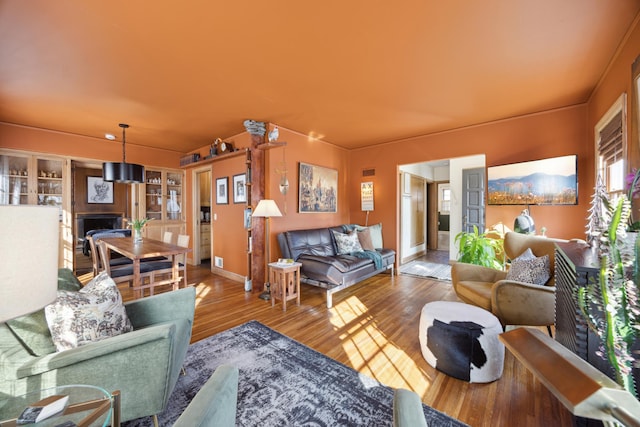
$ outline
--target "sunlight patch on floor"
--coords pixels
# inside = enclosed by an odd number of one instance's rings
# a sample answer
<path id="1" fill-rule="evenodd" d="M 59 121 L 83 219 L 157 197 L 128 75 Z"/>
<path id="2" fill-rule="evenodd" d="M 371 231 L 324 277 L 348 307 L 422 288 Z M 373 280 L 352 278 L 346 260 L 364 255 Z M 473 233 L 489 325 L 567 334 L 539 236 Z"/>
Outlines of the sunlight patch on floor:
<path id="1" fill-rule="evenodd" d="M 200 304 L 205 297 L 211 292 L 211 289 L 202 282 L 199 282 L 201 283 L 191 285 L 189 286 L 194 286 L 196 289 L 196 307 Z"/>
<path id="2" fill-rule="evenodd" d="M 336 316 L 332 316 L 330 320 L 333 325 L 338 329 L 348 326 L 355 321 L 361 316 L 366 315 L 368 309 L 357 297 L 352 296 L 342 301 L 329 310 Z"/>
<path id="3" fill-rule="evenodd" d="M 405 388 L 413 390 L 422 396 L 431 385 L 431 380 L 426 374 L 418 376 L 414 373 L 421 370 L 403 349 L 387 339 L 385 332 L 379 328 L 376 322 L 368 312 L 367 306 L 354 295 L 336 304 L 332 310 L 334 314 L 330 320 L 334 326 L 342 342 L 342 346 L 349 360 L 352 367 L 361 373 L 373 378 L 386 385 L 395 388 Z"/>

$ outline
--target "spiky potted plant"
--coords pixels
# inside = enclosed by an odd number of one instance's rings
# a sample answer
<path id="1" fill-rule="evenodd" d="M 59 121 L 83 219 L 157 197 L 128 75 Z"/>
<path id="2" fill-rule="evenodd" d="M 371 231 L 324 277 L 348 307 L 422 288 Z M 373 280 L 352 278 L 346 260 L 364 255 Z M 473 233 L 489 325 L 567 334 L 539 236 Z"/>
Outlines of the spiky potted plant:
<path id="1" fill-rule="evenodd" d="M 633 344 L 640 335 L 640 306 L 637 295 L 639 273 L 638 260 L 640 240 L 636 239 L 633 252 L 629 257 L 620 252 L 621 241 L 627 230 L 632 206 L 626 196 L 622 196 L 612 205 L 605 196 L 600 201 L 605 207 L 604 228 L 599 238 L 600 264 L 600 272 L 598 282 L 592 282 L 578 291 L 578 301 L 580 309 L 590 329 L 601 339 L 602 345 L 600 355 L 608 361 L 613 369 L 616 382 L 638 398 L 632 372 L 634 364 Z"/>

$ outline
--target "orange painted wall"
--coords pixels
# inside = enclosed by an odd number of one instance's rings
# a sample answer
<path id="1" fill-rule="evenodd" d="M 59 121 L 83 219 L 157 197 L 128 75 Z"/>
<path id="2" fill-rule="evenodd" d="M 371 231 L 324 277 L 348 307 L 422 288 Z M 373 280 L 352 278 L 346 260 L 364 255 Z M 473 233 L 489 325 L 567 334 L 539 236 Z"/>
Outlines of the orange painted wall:
<path id="1" fill-rule="evenodd" d="M 637 111 L 633 113 L 632 108 L 633 89 L 632 84 L 632 65 L 634 61 L 640 54 L 640 23 L 636 20 L 636 25 L 629 33 L 626 41 L 619 50 L 617 55 L 614 59 L 599 85 L 592 95 L 588 105 L 588 131 L 589 144 L 595 145 L 594 130 L 597 123 L 622 93 L 627 93 L 627 129 L 629 157 L 632 166 L 636 167 L 640 166 L 640 153 L 639 141 L 632 141 L 631 122 L 640 118 Z M 593 149 L 591 163 L 594 164 L 595 152 Z M 589 186 L 593 187 L 595 182 L 594 176 Z"/>
<path id="2" fill-rule="evenodd" d="M 275 200 L 283 216 L 278 218 L 272 218 L 270 224 L 271 258 L 275 260 L 282 256 L 277 241 L 277 234 L 283 231 L 337 225 L 349 222 L 349 206 L 350 200 L 347 196 L 348 162 L 348 151 L 288 129 L 279 126 L 280 138 L 277 140 L 288 144 L 284 147 L 275 147 L 265 151 L 265 198 Z M 338 213 L 299 214 L 297 209 L 298 197 L 298 166 L 300 161 L 338 170 Z M 214 255 L 224 257 L 224 270 L 246 276 L 246 268 L 244 239 L 246 235 L 243 226 L 243 216 L 244 204 L 217 205 L 212 201 L 213 212 L 219 213 L 218 220 L 213 222 L 214 234 Z M 244 157 L 213 162 L 213 189 L 217 177 L 228 176 L 231 183 L 231 176 L 244 171 Z M 249 148 L 251 141 L 250 136 L 247 132 L 223 140 L 232 142 L 236 148 Z M 287 194 L 283 195 L 279 189 L 281 175 L 278 171 L 286 170 L 289 186 Z M 203 157 L 209 154 L 209 145 L 196 150 Z M 259 200 L 252 200 L 254 209 Z M 256 252 L 264 248 L 254 248 Z M 268 124 L 271 129 L 273 124 Z"/>
<path id="3" fill-rule="evenodd" d="M 103 138 L 94 138 L 65 133 L 14 125 L 0 122 L 0 148 L 6 148 L 78 158 L 102 161 L 122 161 L 122 145 L 120 141 L 109 141 Z M 135 145 L 135 141 L 130 142 L 127 137 L 126 150 L 126 158 L 127 162 L 144 164 L 150 166 L 173 168 L 179 168 L 180 160 L 182 153 L 139 146 Z"/>
<path id="4" fill-rule="evenodd" d="M 348 168 L 348 151 L 330 144 L 284 128 L 279 127 L 280 136 L 278 140 L 287 142 L 286 147 L 267 150 L 265 161 L 268 173 L 265 177 L 265 197 L 274 199 L 283 214 L 280 218 L 271 218 L 271 238 L 272 258 L 276 259 L 281 256 L 276 235 L 282 231 L 339 225 L 349 222 L 350 211 L 347 182 L 349 177 Z M 338 202 L 337 213 L 298 213 L 298 172 L 299 162 L 302 162 L 338 170 Z M 281 194 L 279 187 L 281 175 L 276 171 L 283 170 L 283 154 L 285 159 L 289 189 L 286 195 Z"/>
<path id="5" fill-rule="evenodd" d="M 485 154 L 487 166 L 572 154 L 579 154 L 578 174 L 580 182 L 592 172 L 587 160 L 589 147 L 585 146 L 586 105 L 573 107 L 501 121 L 433 135 L 414 138 L 351 151 L 349 165 L 349 192 L 351 210 L 350 215 L 351 222 L 364 223 L 365 213 L 360 210 L 360 182 L 374 181 L 374 200 L 375 210 L 370 214 L 369 223 L 382 222 L 385 246 L 398 247 L 398 165 L 481 154 Z M 590 190 L 579 183 L 579 206 L 534 206 L 532 211 L 537 227 L 545 226 L 550 236 L 562 238 L 584 237 L 585 220 Z M 511 227 L 515 218 L 523 207 L 487 206 L 486 224 L 490 225 L 501 221 Z M 375 177 L 362 177 L 362 169 L 375 168 Z"/>
<path id="6" fill-rule="evenodd" d="M 245 172 L 245 156 L 237 156 L 227 160 L 214 163 L 212 174 L 212 186 L 214 195 L 211 205 L 212 216 L 218 219 L 212 219 L 213 239 L 213 256 L 223 257 L 223 269 L 243 276 L 247 274 L 246 239 L 246 232 L 244 228 L 244 203 L 234 203 L 232 188 L 233 176 Z M 228 204 L 217 204 L 215 195 L 216 179 L 227 178 L 228 182 Z"/>

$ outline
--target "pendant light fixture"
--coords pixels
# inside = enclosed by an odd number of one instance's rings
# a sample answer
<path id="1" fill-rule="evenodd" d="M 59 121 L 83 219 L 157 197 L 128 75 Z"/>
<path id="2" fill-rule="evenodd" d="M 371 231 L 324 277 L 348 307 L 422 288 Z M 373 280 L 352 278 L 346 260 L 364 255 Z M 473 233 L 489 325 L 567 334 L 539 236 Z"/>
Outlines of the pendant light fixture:
<path id="1" fill-rule="evenodd" d="M 121 163 L 117 162 L 107 162 L 103 163 L 103 181 L 126 183 L 145 183 L 145 171 L 144 166 L 138 164 L 126 163 L 125 154 L 125 130 L 130 126 L 127 124 L 121 124 L 118 126 L 122 128 L 122 142 L 123 158 Z"/>

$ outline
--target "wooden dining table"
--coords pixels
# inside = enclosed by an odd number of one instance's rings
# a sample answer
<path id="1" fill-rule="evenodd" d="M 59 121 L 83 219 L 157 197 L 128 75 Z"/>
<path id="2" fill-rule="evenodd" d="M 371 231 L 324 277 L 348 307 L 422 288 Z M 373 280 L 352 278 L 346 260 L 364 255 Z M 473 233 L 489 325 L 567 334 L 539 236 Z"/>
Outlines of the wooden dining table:
<path id="1" fill-rule="evenodd" d="M 124 238 L 115 237 L 100 239 L 108 248 L 132 260 L 133 262 L 133 290 L 135 298 L 139 298 L 142 294 L 144 287 L 142 280 L 140 269 L 141 261 L 148 258 L 165 257 L 172 261 L 172 271 L 171 278 L 167 280 L 149 285 L 162 285 L 172 283 L 176 289 L 181 279 L 179 275 L 179 266 L 178 255 L 185 254 L 185 263 L 186 261 L 186 253 L 191 252 L 190 248 L 177 245 L 149 238 L 145 238 L 140 242 L 135 242 L 133 237 L 126 237 Z"/>

